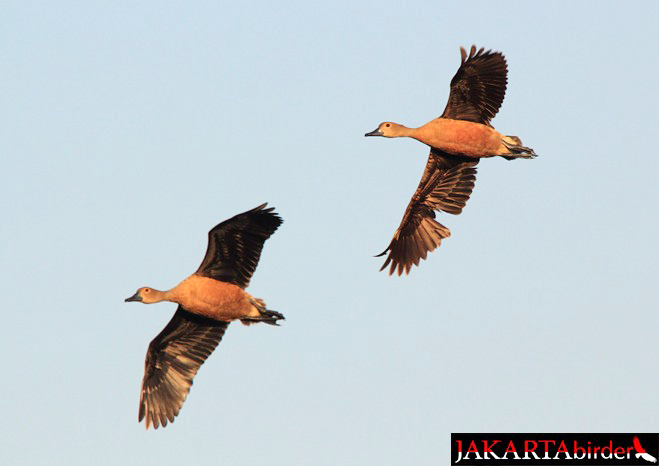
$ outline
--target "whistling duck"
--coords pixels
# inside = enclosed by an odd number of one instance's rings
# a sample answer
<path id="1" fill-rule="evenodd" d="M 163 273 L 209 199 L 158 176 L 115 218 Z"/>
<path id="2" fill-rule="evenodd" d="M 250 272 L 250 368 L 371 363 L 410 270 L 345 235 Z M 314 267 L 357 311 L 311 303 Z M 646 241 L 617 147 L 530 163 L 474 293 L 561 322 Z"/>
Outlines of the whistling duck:
<path id="1" fill-rule="evenodd" d="M 377 129 L 364 136 L 410 137 L 430 146 L 430 155 L 419 185 L 408 206 L 401 223 L 388 247 L 376 257 L 389 253 L 380 271 L 390 265 L 389 275 L 397 271 L 398 275 L 406 273 L 440 245 L 441 240 L 450 236 L 450 230 L 434 220 L 436 210 L 456 215 L 461 213 L 471 194 L 475 182 L 476 168 L 480 158 L 500 156 L 510 160 L 517 158 L 532 158 L 536 156 L 533 150 L 522 145 L 520 139 L 514 136 L 505 136 L 496 131 L 489 122 L 498 111 L 504 99 L 507 82 L 507 65 L 504 55 L 498 52 L 478 50 L 472 45 L 469 56 L 461 46 L 461 65 L 452 80 L 448 102 L 442 115 L 418 128 L 410 128 L 391 122 L 382 122 Z"/>
<path id="2" fill-rule="evenodd" d="M 285 317 L 280 313 L 267 309 L 263 300 L 255 298 L 245 291 L 256 267 L 265 241 L 273 234 L 282 223 L 282 219 L 265 204 L 235 216 L 219 224 L 210 230 L 206 255 L 196 272 L 168 291 L 161 291 L 148 287 L 139 288 L 136 293 L 125 301 L 137 301 L 148 304 L 164 301 L 176 302 L 179 306 L 172 319 L 150 344 L 146 355 L 145 370 L 141 391 L 138 423 L 146 417 L 146 428 L 153 424 L 154 428 L 173 422 L 188 394 L 195 374 L 219 343 L 231 321 L 238 320 L 247 325 L 259 322 L 276 325 L 277 321 Z"/>

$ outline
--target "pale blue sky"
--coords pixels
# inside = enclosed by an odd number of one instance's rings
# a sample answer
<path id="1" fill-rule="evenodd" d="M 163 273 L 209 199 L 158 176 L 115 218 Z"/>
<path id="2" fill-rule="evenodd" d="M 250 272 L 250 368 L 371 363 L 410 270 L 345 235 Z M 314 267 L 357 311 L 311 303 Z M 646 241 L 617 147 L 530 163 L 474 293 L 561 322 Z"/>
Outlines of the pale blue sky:
<path id="1" fill-rule="evenodd" d="M 5 308 L 1 346 L 3 372 L 0 464 L 43 464 L 400 465 L 448 464 L 451 431 L 659 431 L 658 201 L 658 2 L 605 3 L 601 2 L 298 2 L 275 2 L 2 2 L 0 9 L 0 195 L 3 200 L 0 283 Z M 249 290 L 288 318 L 282 327 L 231 325 L 223 342 L 200 371 L 180 417 L 164 430 L 146 432 L 136 420 L 145 349 L 175 311 L 172 303 L 147 306 L 122 302 L 140 285 L 169 288 L 196 269 L 205 251 L 206 232 L 218 222 L 268 200 L 286 222 L 267 244 Z M 509 62 L 509 91 L 494 124 L 502 133 L 517 135 L 541 156 L 532 161 L 483 160 L 473 195 L 462 216 L 439 215 L 453 235 L 407 278 L 377 273 L 382 261 L 371 257 L 386 247 L 420 178 L 428 151 L 417 141 L 363 138 L 384 119 L 417 126 L 442 113 L 459 59 L 459 46 L 472 43 L 504 52 Z"/>

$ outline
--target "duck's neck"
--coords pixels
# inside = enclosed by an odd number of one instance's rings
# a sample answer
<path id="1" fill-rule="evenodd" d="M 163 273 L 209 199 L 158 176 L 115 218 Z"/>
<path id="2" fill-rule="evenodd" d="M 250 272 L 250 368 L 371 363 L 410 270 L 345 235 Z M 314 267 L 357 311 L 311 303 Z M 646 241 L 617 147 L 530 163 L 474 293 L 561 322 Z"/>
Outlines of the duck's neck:
<path id="1" fill-rule="evenodd" d="M 165 301 L 173 301 L 175 289 L 168 290 L 164 291 L 157 290 L 152 288 L 149 298 L 150 303 L 155 303 Z"/>
<path id="2" fill-rule="evenodd" d="M 161 292 L 162 301 L 177 302 L 178 295 L 177 291 L 177 287 L 176 287 L 169 290 Z"/>
<path id="3" fill-rule="evenodd" d="M 410 128 L 403 125 L 399 125 L 397 129 L 396 127 L 396 133 L 392 136 L 395 137 L 410 137 L 414 138 L 415 136 L 414 135 L 418 128 Z"/>

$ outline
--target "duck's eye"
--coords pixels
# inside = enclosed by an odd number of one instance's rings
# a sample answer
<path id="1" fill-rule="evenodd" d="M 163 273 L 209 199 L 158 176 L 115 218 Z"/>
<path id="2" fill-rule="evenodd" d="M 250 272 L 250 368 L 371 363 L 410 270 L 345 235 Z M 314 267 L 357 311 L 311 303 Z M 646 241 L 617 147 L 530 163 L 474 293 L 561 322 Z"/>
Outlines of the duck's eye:
<path id="1" fill-rule="evenodd" d="M 388 123 L 387 122 L 385 126 L 387 127 L 390 127 L 390 124 Z"/>
<path id="2" fill-rule="evenodd" d="M 142 291 L 145 293 L 149 293 L 151 290 L 148 288 L 146 288 Z"/>

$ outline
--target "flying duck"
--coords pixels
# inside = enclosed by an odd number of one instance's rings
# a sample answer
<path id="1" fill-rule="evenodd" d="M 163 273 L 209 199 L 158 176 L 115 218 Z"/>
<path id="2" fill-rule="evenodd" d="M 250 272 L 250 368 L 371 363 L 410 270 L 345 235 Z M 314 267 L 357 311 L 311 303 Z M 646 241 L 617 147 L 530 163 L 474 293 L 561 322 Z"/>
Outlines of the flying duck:
<path id="1" fill-rule="evenodd" d="M 476 168 L 480 158 L 500 156 L 510 160 L 518 158 L 532 158 L 536 156 L 534 150 L 523 146 L 519 138 L 500 134 L 490 124 L 503 102 L 507 84 L 507 65 L 504 55 L 498 52 L 479 50 L 472 46 L 469 54 L 461 47 L 461 65 L 452 80 L 448 102 L 442 115 L 418 128 L 410 128 L 391 122 L 382 122 L 377 129 L 364 136 L 410 137 L 430 146 L 430 155 L 419 185 L 407 207 L 401 223 L 388 247 L 377 258 L 389 252 L 381 270 L 390 265 L 389 274 L 407 272 L 441 244 L 441 240 L 450 236 L 450 230 L 435 220 L 435 210 L 457 215 L 461 213 L 469 198 L 474 187 Z"/>
<path id="2" fill-rule="evenodd" d="M 125 302 L 137 301 L 148 304 L 164 301 L 177 302 L 178 307 L 172 319 L 150 344 L 146 355 L 145 370 L 141 391 L 138 422 L 146 418 L 146 429 L 152 424 L 156 430 L 160 425 L 164 427 L 177 416 L 189 392 L 195 374 L 219 343 L 231 321 L 238 320 L 247 325 L 260 322 L 278 326 L 277 321 L 285 317 L 280 313 L 267 309 L 263 300 L 255 298 L 245 291 L 257 265 L 264 243 L 282 223 L 282 219 L 270 208 L 265 208 L 267 204 L 263 204 L 253 209 L 235 216 L 210 229 L 206 254 L 198 270 L 169 291 L 160 291 L 150 287 L 142 287 Z"/>

